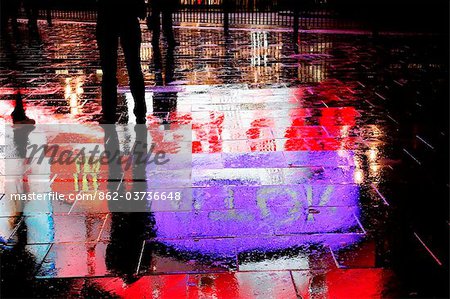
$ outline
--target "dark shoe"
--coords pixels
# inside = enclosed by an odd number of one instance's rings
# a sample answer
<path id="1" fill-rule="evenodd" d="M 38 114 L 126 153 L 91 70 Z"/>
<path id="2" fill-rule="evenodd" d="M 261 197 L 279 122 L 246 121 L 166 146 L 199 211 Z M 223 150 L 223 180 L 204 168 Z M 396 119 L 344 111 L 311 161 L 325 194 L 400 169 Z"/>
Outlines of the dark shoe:
<path id="1" fill-rule="evenodd" d="M 101 117 L 98 122 L 100 123 L 98 124 L 114 124 L 117 122 L 114 120 L 108 118 L 102 117 Z"/>
<path id="2" fill-rule="evenodd" d="M 146 124 L 146 118 L 144 117 L 137 117 L 136 120 L 136 124 Z"/>
<path id="3" fill-rule="evenodd" d="M 145 100 L 143 98 L 142 103 L 140 102 L 136 104 L 134 110 L 133 108 L 133 113 L 136 117 L 136 124 L 146 124 L 146 122 L 147 108 L 145 104 Z"/>
<path id="4" fill-rule="evenodd" d="M 25 116 L 18 118 L 19 117 L 14 117 L 14 114 L 13 116 L 13 124 L 18 125 L 35 125 L 36 123 L 37 122 L 33 119 L 28 118 L 30 117 Z"/>

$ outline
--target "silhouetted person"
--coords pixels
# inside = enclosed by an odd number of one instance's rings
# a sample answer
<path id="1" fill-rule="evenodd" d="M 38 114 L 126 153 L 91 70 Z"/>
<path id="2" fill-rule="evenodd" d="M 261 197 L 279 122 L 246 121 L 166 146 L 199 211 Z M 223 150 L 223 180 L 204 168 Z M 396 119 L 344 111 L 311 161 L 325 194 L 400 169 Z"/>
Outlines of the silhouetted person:
<path id="1" fill-rule="evenodd" d="M 152 213 L 146 212 L 149 202 L 146 200 L 135 200 L 135 196 L 147 193 L 146 156 L 148 152 L 147 136 L 148 131 L 146 125 L 135 125 L 136 139 L 131 151 L 130 156 L 126 157 L 120 150 L 119 141 L 116 126 L 109 125 L 104 126 L 105 134 L 105 150 L 113 156 L 117 157 L 108 161 L 108 191 L 113 193 L 117 192 L 125 197 L 116 202 L 109 202 L 109 208 L 112 213 L 111 218 L 110 241 L 107 247 L 105 261 L 109 270 L 118 275 L 128 284 L 133 282 L 137 279 L 136 274 L 140 256 L 145 241 L 155 236 L 155 221 Z M 132 178 L 131 187 L 129 182 L 122 179 L 127 164 L 126 159 L 132 159 Z M 125 192 L 129 192 L 132 197 L 130 201 L 126 200 Z M 116 153 L 120 153 L 120 156 L 125 156 L 124 160 L 120 159 Z"/>
<path id="2" fill-rule="evenodd" d="M 22 84 L 19 83 L 17 79 L 17 71 L 23 71 L 17 62 L 18 58 L 16 54 L 16 47 L 12 44 L 12 40 L 6 37 L 2 37 L 1 44 L 1 51 L 5 54 L 5 58 L 3 62 L 5 67 L 12 70 L 10 77 L 9 82 L 11 82 L 11 86 L 15 89 L 14 94 L 14 109 L 11 115 L 14 124 L 25 124 L 34 125 L 35 121 L 26 116 L 26 113 L 21 92 L 20 88 Z"/>
<path id="3" fill-rule="evenodd" d="M 14 240 L 3 240 L 0 243 L 0 253 L 1 257 L 0 270 L 2 274 L 0 281 L 0 291 L 3 298 L 28 298 L 32 297 L 32 288 L 35 280 L 34 276 L 37 265 L 36 257 L 27 248 L 27 221 L 21 221 L 24 209 L 24 202 L 14 202 L 15 209 L 9 211 L 9 216 L 15 216 L 13 222 L 10 222 L 11 230 L 15 230 L 11 238 Z M 12 143 L 15 149 L 14 153 L 17 158 L 21 160 L 23 169 L 26 167 L 27 149 L 30 134 L 33 130 L 35 126 L 21 126 L 13 129 L 13 134 Z M 28 192 L 24 178 L 15 183 L 15 192 Z M 2 212 L 8 212 L 6 209 Z"/>
<path id="4" fill-rule="evenodd" d="M 20 5 L 20 1 L 18 0 L 1 0 L 0 3 L 0 22 L 2 39 L 7 37 L 9 25 L 9 21 L 11 21 L 12 30 L 17 33 L 18 29 L 18 22 L 17 24 L 18 13 Z"/>
<path id="5" fill-rule="evenodd" d="M 23 3 L 27 18 L 28 18 L 28 27 L 31 33 L 36 32 L 37 32 L 38 28 L 38 24 L 37 23 L 39 15 L 39 9 L 45 9 L 46 13 L 47 25 L 52 26 L 51 12 L 50 10 L 52 3 L 51 5 L 51 0 L 37 1 L 39 0 L 23 0 Z"/>
<path id="6" fill-rule="evenodd" d="M 28 18 L 28 27 L 30 32 L 33 33 L 38 31 L 38 27 L 37 22 L 39 11 L 39 1 L 33 0 L 24 0 L 23 3 L 27 18 Z"/>
<path id="7" fill-rule="evenodd" d="M 170 85 L 174 80 L 174 49 L 171 47 L 168 48 L 165 58 L 165 66 L 163 63 L 161 52 L 159 46 L 154 46 L 154 55 L 153 57 L 154 61 L 155 77 L 156 89 L 153 94 L 153 111 L 157 117 L 161 118 L 164 124 L 168 124 L 168 119 L 170 112 L 175 112 L 177 105 L 177 92 L 173 91 L 169 88 L 161 88 Z"/>
<path id="8" fill-rule="evenodd" d="M 100 58 L 103 75 L 102 84 L 102 110 L 103 116 L 99 123 L 116 123 L 117 93 L 117 65 L 119 38 L 123 50 L 129 77 L 131 92 L 133 96 L 135 104 L 134 113 L 138 124 L 143 124 L 146 120 L 145 87 L 140 61 L 141 30 L 138 18 L 145 19 L 146 13 L 146 8 L 144 0 L 119 0 L 115 1 L 105 0 L 98 0 L 97 35 L 97 39 L 100 52 Z"/>
<path id="9" fill-rule="evenodd" d="M 169 47 L 176 47 L 176 42 L 174 37 L 173 28 L 173 23 L 172 14 L 176 7 L 178 2 L 175 0 L 149 0 L 150 7 L 151 11 L 151 16 L 147 19 L 149 29 L 153 30 L 152 43 L 154 47 L 159 44 L 160 35 L 161 31 L 161 20 L 160 15 L 162 15 L 162 26 L 165 37 Z"/>

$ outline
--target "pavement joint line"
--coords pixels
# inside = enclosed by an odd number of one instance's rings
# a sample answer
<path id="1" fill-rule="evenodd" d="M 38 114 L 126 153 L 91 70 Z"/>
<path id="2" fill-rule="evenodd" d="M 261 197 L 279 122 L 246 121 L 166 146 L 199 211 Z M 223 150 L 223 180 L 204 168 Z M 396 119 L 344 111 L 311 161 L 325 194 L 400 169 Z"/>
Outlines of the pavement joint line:
<path id="1" fill-rule="evenodd" d="M 418 135 L 416 135 L 417 140 L 418 139 L 426 145 L 433 150 L 435 149 L 434 147 Z"/>
<path id="2" fill-rule="evenodd" d="M 333 251 L 329 245 L 328 247 L 329 249 L 332 257 L 337 268 L 343 268 L 339 263 L 337 260 L 337 259 Z"/>
<path id="3" fill-rule="evenodd" d="M 396 121 L 393 117 L 388 114 L 387 113 L 387 117 L 393 121 L 394 123 L 399 124 L 398 121 Z"/>
<path id="4" fill-rule="evenodd" d="M 367 102 L 371 107 L 375 107 L 375 105 L 368 100 L 365 100 L 365 102 Z"/>
<path id="5" fill-rule="evenodd" d="M 300 296 L 299 298 L 302 298 L 299 294 L 299 291 L 296 285 L 293 275 L 293 271 L 291 270 L 288 272 L 290 273 L 291 281 L 292 283 L 297 296 Z"/>
<path id="6" fill-rule="evenodd" d="M 376 184 L 372 183 L 371 186 L 380 197 L 387 206 L 391 206 L 390 205 L 387 201 L 385 197 L 383 196 L 379 190 L 375 185 Z"/>
<path id="7" fill-rule="evenodd" d="M 442 262 L 440 260 L 430 249 L 422 240 L 415 231 L 414 234 L 417 239 L 423 246 L 433 258 L 437 263 L 440 266 L 442 266 Z"/>
<path id="8" fill-rule="evenodd" d="M 106 214 L 105 218 L 101 227 L 100 232 L 97 238 L 97 242 L 99 242 L 103 233 L 104 229 L 106 225 L 106 223 L 109 217 L 109 214 Z"/>
<path id="9" fill-rule="evenodd" d="M 13 230 L 8 237 L 7 240 L 11 239 L 17 232 L 22 224 L 24 220 L 24 216 L 23 218 L 22 216 L 19 222 L 14 228 Z"/>
<path id="10" fill-rule="evenodd" d="M 402 87 L 405 85 L 396 80 L 393 80 L 395 83 Z"/>
<path id="11" fill-rule="evenodd" d="M 377 92 L 375 92 L 375 96 L 376 95 L 383 100 L 386 100 L 386 97 L 383 96 Z"/>
<path id="12" fill-rule="evenodd" d="M 124 178 L 125 174 L 123 173 L 119 183 L 116 189 L 116 191 L 119 191 L 120 188 L 123 183 Z"/>
<path id="13" fill-rule="evenodd" d="M 42 267 L 43 263 L 44 265 L 45 260 L 49 254 L 54 244 L 55 243 L 46 243 L 49 244 L 48 248 L 43 257 L 41 262 L 39 263 L 38 267 L 36 267 L 35 275 L 36 277 L 39 275 L 37 275 L 39 271 Z"/>
<path id="14" fill-rule="evenodd" d="M 321 126 L 328 136 L 331 136 L 325 126 Z"/>
<path id="15" fill-rule="evenodd" d="M 70 215 L 77 201 L 78 200 L 74 200 L 74 202 L 71 207 L 70 210 L 69 210 L 67 215 Z"/>
<path id="16" fill-rule="evenodd" d="M 355 214 L 354 212 L 353 215 L 358 224 L 362 230 L 364 235 L 368 233 L 367 232 L 364 228 L 362 224 L 358 218 Z"/>
<path id="17" fill-rule="evenodd" d="M 53 184 L 55 180 L 58 175 L 59 174 L 54 174 L 54 176 L 50 179 L 49 183 L 52 184 Z"/>
<path id="18" fill-rule="evenodd" d="M 144 251 L 145 243 L 146 245 L 146 240 L 144 240 L 142 246 L 139 259 L 135 274 L 138 275 L 139 273 L 141 264 Z"/>
<path id="19" fill-rule="evenodd" d="M 422 165 L 420 161 L 416 158 L 404 148 L 403 147 L 403 151 L 415 161 L 418 165 Z"/>

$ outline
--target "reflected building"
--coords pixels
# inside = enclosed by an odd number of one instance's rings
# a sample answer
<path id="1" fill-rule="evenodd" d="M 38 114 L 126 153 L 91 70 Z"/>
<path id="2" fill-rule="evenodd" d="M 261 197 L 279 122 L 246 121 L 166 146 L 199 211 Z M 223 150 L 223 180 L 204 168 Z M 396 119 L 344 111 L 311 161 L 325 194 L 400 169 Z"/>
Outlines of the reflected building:
<path id="1" fill-rule="evenodd" d="M 297 56 L 300 60 L 298 70 L 298 78 L 300 82 L 311 83 L 318 83 L 324 81 L 328 78 L 329 66 L 330 65 L 326 58 L 330 56 L 330 52 L 333 48 L 333 44 L 330 37 L 326 35 L 318 35 L 312 40 L 302 40 L 302 36 L 300 36 L 300 41 L 298 47 L 298 54 Z"/>

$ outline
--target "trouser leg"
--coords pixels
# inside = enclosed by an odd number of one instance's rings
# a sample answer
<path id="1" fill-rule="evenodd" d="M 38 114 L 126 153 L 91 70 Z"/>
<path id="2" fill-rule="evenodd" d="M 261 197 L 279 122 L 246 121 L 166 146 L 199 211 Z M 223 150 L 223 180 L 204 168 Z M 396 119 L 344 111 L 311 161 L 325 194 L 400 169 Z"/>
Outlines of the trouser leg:
<path id="1" fill-rule="evenodd" d="M 156 6 L 155 5 L 152 9 L 151 21 L 153 34 L 152 35 L 152 43 L 155 44 L 159 44 L 159 40 L 161 31 L 160 25 L 161 27 L 160 14 L 160 8 Z"/>
<path id="2" fill-rule="evenodd" d="M 0 26 L 2 38 L 6 38 L 5 37 L 8 31 L 8 23 L 10 11 L 10 6 L 9 8 L 7 0 L 1 0 L 0 5 L 1 3 L 0 16 Z"/>
<path id="3" fill-rule="evenodd" d="M 173 31 L 173 27 L 172 12 L 170 11 L 163 11 L 162 16 L 162 23 L 164 34 L 169 45 L 174 45 L 175 43 L 174 35 Z"/>
<path id="4" fill-rule="evenodd" d="M 112 121 L 116 121 L 117 95 L 117 74 L 118 40 L 118 36 L 111 27 L 110 30 L 107 26 L 103 26 L 97 29 L 97 38 L 100 55 L 100 62 L 103 75 L 102 78 L 102 113 L 104 118 Z"/>
<path id="5" fill-rule="evenodd" d="M 13 1 L 12 5 L 11 16 L 11 20 L 14 32 L 18 30 L 18 19 L 20 7 L 20 2 L 16 0 L 17 1 Z"/>
<path id="6" fill-rule="evenodd" d="M 174 59 L 174 50 L 173 48 L 169 48 L 166 54 L 166 72 L 165 76 L 166 84 L 168 84 L 174 81 L 175 62 Z"/>
<path id="7" fill-rule="evenodd" d="M 31 0 L 26 2 L 25 8 L 28 20 L 28 26 L 30 31 L 37 31 L 38 27 L 37 24 L 38 12 L 38 8 L 36 5 L 35 1 Z"/>
<path id="8" fill-rule="evenodd" d="M 154 73 L 155 75 L 155 82 L 157 86 L 162 86 L 163 84 L 163 68 L 161 51 L 159 45 L 154 45 L 153 50 Z"/>
<path id="9" fill-rule="evenodd" d="M 12 113 L 13 120 L 18 121 L 24 120 L 26 117 L 25 110 L 21 93 L 19 91 L 15 96 L 15 107 L 13 112 Z"/>
<path id="10" fill-rule="evenodd" d="M 50 26 L 54 25 L 52 23 L 51 8 L 52 10 L 52 2 L 51 0 L 47 0 L 46 3 L 46 14 L 47 24 Z"/>
<path id="11" fill-rule="evenodd" d="M 140 51 L 141 41 L 141 32 L 138 20 L 137 20 L 131 24 L 130 28 L 125 28 L 121 34 L 121 43 L 124 54 L 130 82 L 130 87 L 135 103 L 134 113 L 138 119 L 146 116 L 145 91 L 145 85 L 141 67 Z"/>

